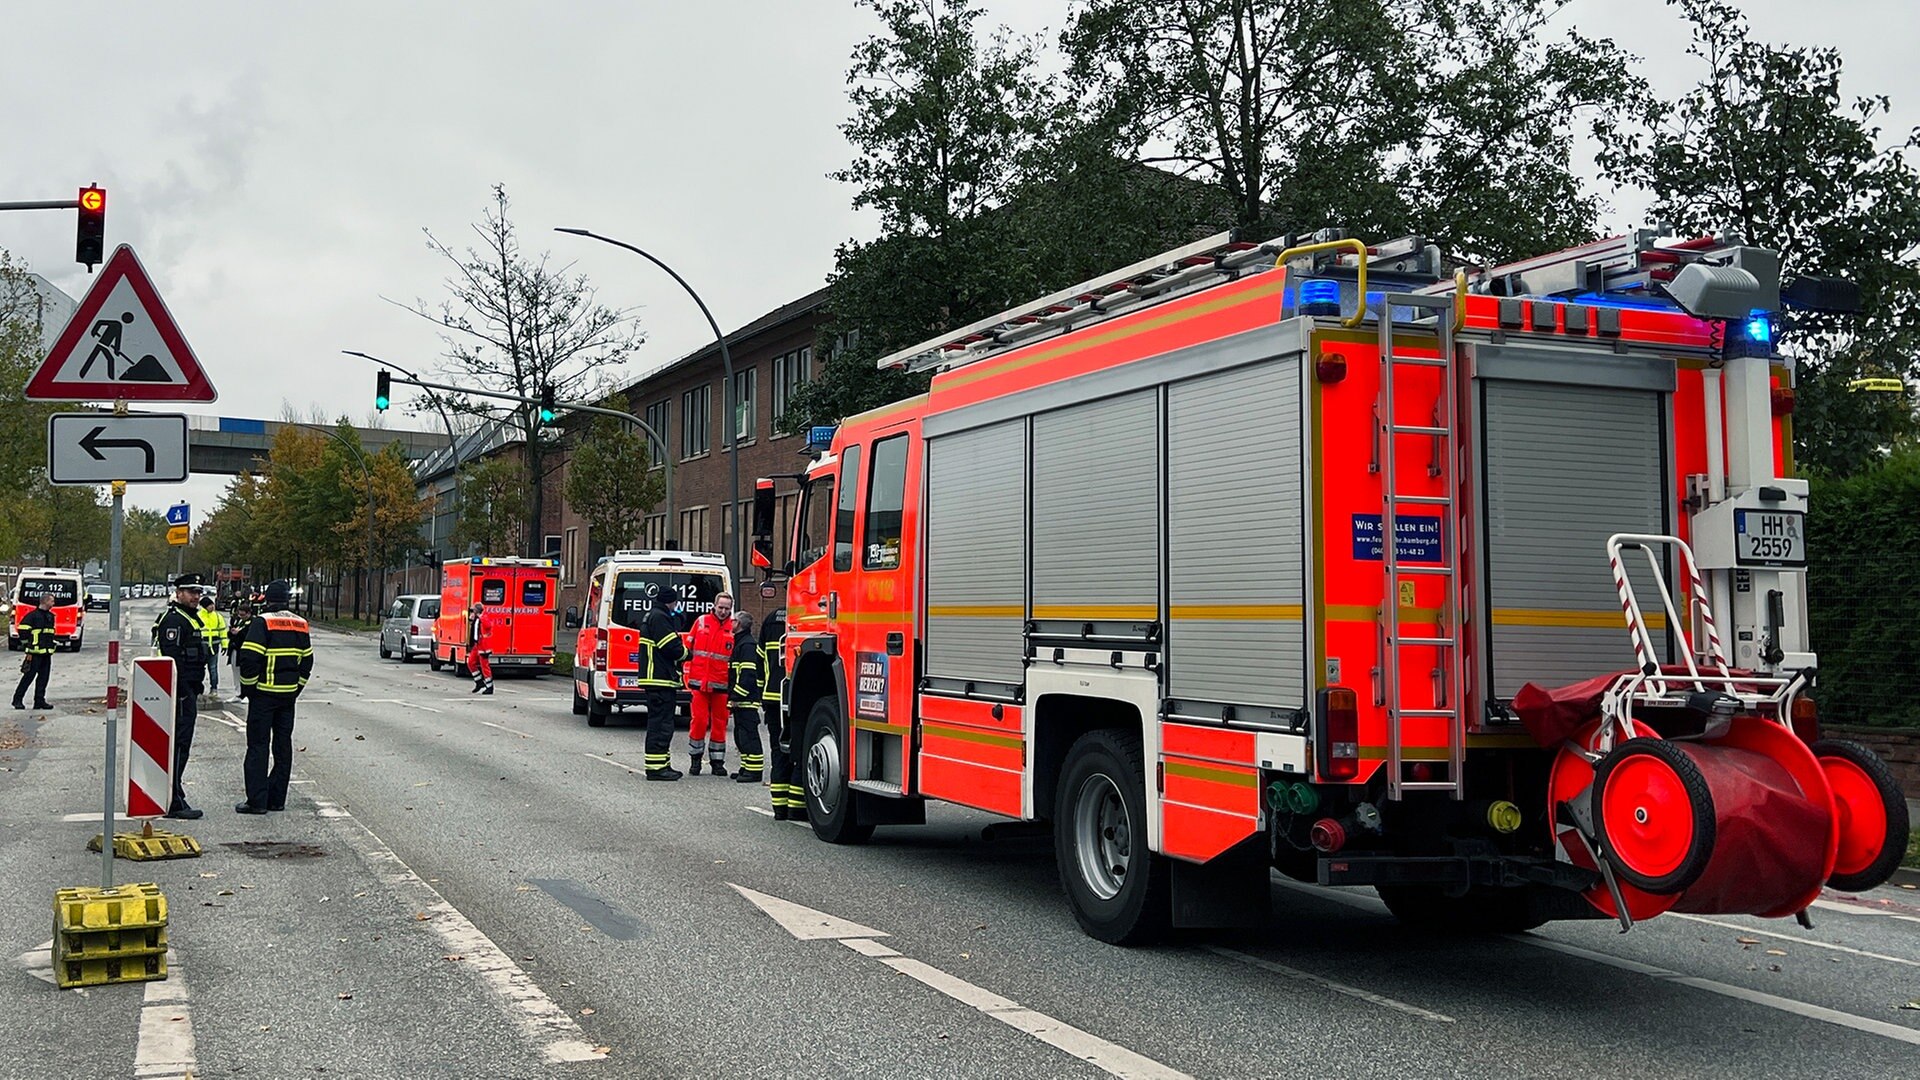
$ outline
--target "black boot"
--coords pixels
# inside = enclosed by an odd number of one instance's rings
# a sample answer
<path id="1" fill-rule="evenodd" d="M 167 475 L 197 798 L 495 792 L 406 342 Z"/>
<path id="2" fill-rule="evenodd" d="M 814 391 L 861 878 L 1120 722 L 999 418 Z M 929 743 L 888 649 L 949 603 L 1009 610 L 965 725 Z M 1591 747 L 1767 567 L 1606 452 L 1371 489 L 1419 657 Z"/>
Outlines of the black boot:
<path id="1" fill-rule="evenodd" d="M 696 776 L 700 775 L 702 770 L 702 757 L 696 754 L 691 756 L 689 773 Z"/>
<path id="2" fill-rule="evenodd" d="M 485 682 L 484 687 L 481 691 L 482 696 L 490 696 L 494 694 L 494 682 L 490 679 Z"/>
<path id="3" fill-rule="evenodd" d="M 762 778 L 761 771 L 743 768 L 734 774 L 734 780 L 738 783 L 759 783 Z"/>
<path id="4" fill-rule="evenodd" d="M 710 764 L 712 775 L 723 778 L 727 776 L 728 772 L 724 766 L 724 759 L 718 757 L 711 759 Z"/>
<path id="5" fill-rule="evenodd" d="M 684 775 L 670 766 L 655 770 L 647 770 L 644 775 L 647 781 L 676 781 Z"/>
<path id="6" fill-rule="evenodd" d="M 783 821 L 788 820 L 789 816 L 788 808 L 783 804 L 774 806 L 772 812 L 773 819 L 777 821 Z"/>
<path id="7" fill-rule="evenodd" d="M 26 710 L 26 705 L 21 701 L 16 699 L 12 703 L 12 707 L 17 710 Z"/>

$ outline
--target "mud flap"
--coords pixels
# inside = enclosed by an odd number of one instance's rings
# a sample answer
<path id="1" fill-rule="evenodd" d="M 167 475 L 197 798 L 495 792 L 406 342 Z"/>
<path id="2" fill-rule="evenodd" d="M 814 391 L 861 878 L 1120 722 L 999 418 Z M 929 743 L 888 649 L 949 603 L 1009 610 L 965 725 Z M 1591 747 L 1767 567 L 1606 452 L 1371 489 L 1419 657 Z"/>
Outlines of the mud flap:
<path id="1" fill-rule="evenodd" d="M 1184 929 L 1254 929 L 1266 925 L 1270 917 L 1271 880 L 1265 837 L 1257 834 L 1204 865 L 1170 859 L 1172 926 Z"/>

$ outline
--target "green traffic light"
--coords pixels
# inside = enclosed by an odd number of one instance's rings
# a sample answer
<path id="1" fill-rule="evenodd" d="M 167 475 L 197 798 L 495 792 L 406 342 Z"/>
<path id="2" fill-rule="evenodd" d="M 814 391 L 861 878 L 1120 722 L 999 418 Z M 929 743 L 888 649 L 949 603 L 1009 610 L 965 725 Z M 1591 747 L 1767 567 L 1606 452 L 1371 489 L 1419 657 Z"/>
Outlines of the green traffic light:
<path id="1" fill-rule="evenodd" d="M 539 413 L 540 422 L 544 424 L 553 422 L 554 417 L 554 412 L 550 409 L 542 408 Z"/>
<path id="2" fill-rule="evenodd" d="M 388 410 L 390 403 L 390 386 L 391 380 L 390 373 L 383 370 L 377 373 L 375 402 L 376 410 L 381 411 Z"/>

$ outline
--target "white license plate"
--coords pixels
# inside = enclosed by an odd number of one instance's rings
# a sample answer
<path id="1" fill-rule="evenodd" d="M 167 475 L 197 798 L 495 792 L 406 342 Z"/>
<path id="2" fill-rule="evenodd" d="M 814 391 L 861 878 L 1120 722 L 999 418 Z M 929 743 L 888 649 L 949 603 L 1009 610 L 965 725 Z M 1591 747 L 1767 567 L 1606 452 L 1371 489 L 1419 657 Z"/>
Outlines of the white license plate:
<path id="1" fill-rule="evenodd" d="M 1735 512 L 1736 558 L 1740 565 L 1776 567 L 1804 567 L 1806 562 L 1804 513 L 1796 511 L 1773 511 L 1741 509 Z"/>
<path id="2" fill-rule="evenodd" d="M 638 689 L 640 685 L 640 679 L 636 676 L 619 676 L 617 679 L 617 687 L 620 689 Z"/>

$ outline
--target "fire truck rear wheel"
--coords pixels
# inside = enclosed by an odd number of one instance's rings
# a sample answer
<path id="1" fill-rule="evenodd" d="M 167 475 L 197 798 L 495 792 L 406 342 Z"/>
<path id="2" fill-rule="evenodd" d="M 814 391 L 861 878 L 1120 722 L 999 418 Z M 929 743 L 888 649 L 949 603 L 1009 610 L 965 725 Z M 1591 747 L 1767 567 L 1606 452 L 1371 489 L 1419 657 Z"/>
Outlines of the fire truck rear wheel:
<path id="1" fill-rule="evenodd" d="M 820 839 L 837 844 L 860 844 L 871 838 L 874 826 L 858 822 L 853 793 L 847 787 L 847 757 L 840 738 L 838 699 L 826 697 L 815 702 L 809 713 L 803 743 L 802 763 L 807 810 L 814 831 Z"/>
<path id="2" fill-rule="evenodd" d="M 1441 886 L 1404 885 L 1400 886 L 1376 886 L 1376 891 L 1391 913 L 1406 927 L 1425 933 L 1464 935 L 1514 933 L 1534 929 L 1550 920 L 1544 915 L 1535 913 L 1525 890 L 1520 888 L 1471 888 L 1463 896 L 1449 896 Z"/>
<path id="3" fill-rule="evenodd" d="M 1057 868 L 1076 919 L 1086 934 L 1112 944 L 1145 944 L 1163 936 L 1171 921 L 1170 865 L 1148 847 L 1143 758 L 1137 735 L 1098 729 L 1081 736 L 1068 751 L 1057 788 L 1053 822 Z"/>

